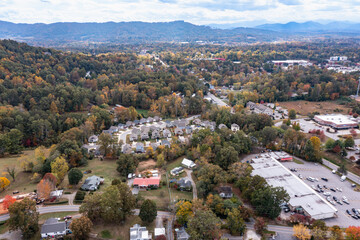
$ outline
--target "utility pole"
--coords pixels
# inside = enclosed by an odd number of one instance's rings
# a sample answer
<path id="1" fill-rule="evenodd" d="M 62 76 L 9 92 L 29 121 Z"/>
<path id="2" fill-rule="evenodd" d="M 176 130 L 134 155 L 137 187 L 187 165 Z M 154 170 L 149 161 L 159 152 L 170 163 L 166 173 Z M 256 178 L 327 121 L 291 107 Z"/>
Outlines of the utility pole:
<path id="1" fill-rule="evenodd" d="M 356 98 L 360 97 L 359 96 L 360 82 L 360 78 L 359 76 L 359 81 L 357 89 Z"/>

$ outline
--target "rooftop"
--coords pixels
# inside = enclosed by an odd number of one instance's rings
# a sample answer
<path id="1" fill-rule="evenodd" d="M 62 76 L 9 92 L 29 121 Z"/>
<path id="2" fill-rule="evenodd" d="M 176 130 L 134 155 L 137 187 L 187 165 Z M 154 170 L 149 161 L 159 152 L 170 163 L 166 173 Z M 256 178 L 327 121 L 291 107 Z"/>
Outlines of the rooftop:
<path id="1" fill-rule="evenodd" d="M 356 124 L 358 123 L 354 121 L 349 118 L 348 116 L 340 114 L 331 114 L 329 115 L 316 115 L 315 118 L 316 118 L 323 121 L 330 122 L 337 124 Z"/>
<path id="2" fill-rule="evenodd" d="M 286 190 L 290 197 L 289 203 L 293 206 L 301 206 L 306 212 L 312 216 L 319 215 L 323 215 L 331 213 L 336 213 L 338 210 L 325 200 L 305 183 L 296 176 L 284 166 L 273 158 L 271 157 L 265 157 L 261 158 L 253 159 L 251 164 L 254 169 L 251 175 L 257 175 L 261 176 L 266 179 L 268 184 L 274 187 L 282 187 Z"/>

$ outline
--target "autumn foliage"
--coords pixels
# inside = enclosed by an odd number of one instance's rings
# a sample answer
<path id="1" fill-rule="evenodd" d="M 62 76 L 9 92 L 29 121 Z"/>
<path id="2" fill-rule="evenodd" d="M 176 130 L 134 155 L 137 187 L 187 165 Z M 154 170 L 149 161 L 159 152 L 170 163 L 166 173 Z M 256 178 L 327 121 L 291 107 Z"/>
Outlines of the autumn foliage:
<path id="1" fill-rule="evenodd" d="M 357 226 L 349 226 L 345 231 L 346 235 L 346 239 L 349 240 L 356 240 L 360 239 L 360 228 L 359 226 L 355 227 Z"/>
<path id="2" fill-rule="evenodd" d="M 45 199 L 49 199 L 51 191 L 55 188 L 53 188 L 53 183 L 48 180 L 44 179 L 42 179 L 37 186 L 37 190 L 38 198 Z"/>
<path id="3" fill-rule="evenodd" d="M 3 209 L 5 210 L 9 208 L 16 200 L 16 199 L 9 195 L 6 195 L 3 202 Z"/>

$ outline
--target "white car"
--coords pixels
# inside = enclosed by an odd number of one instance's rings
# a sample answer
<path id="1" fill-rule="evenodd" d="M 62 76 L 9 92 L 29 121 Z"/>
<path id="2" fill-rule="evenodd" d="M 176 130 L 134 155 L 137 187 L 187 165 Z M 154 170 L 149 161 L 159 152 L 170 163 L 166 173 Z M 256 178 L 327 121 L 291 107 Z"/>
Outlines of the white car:
<path id="1" fill-rule="evenodd" d="M 337 191 L 342 192 L 342 189 L 340 188 L 336 188 Z"/>
<path id="2" fill-rule="evenodd" d="M 329 192 L 324 192 L 323 194 L 326 196 L 330 196 L 332 194 Z"/>

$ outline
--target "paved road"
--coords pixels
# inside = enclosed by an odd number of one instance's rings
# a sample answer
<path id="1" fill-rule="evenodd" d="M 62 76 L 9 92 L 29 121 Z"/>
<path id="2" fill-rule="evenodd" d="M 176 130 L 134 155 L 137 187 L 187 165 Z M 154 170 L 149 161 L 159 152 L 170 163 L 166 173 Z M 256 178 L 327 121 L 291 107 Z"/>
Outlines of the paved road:
<path id="1" fill-rule="evenodd" d="M 207 96 L 211 98 L 213 101 L 213 103 L 221 107 L 229 107 L 229 105 L 227 104 L 222 100 L 209 92 L 208 92 Z"/>
<path id="2" fill-rule="evenodd" d="M 348 171 L 346 177 L 358 184 L 360 184 L 360 177 L 357 175 L 353 173 Z M 337 170 L 339 166 L 336 165 L 332 163 L 325 159 L 323 159 L 323 164 L 334 170 Z"/>
<path id="3" fill-rule="evenodd" d="M 37 207 L 39 213 L 42 214 L 46 213 L 63 212 L 68 212 L 79 211 L 79 209 L 80 205 L 62 205 L 58 206 L 53 206 L 41 207 Z M 9 214 L 5 214 L 0 216 L 0 221 L 4 221 L 8 219 L 9 219 Z"/>
<path id="4" fill-rule="evenodd" d="M 187 175 L 187 178 L 191 181 L 193 193 L 193 199 L 197 199 L 197 190 L 196 185 L 192 178 L 192 170 L 186 169 L 185 171 Z"/>

